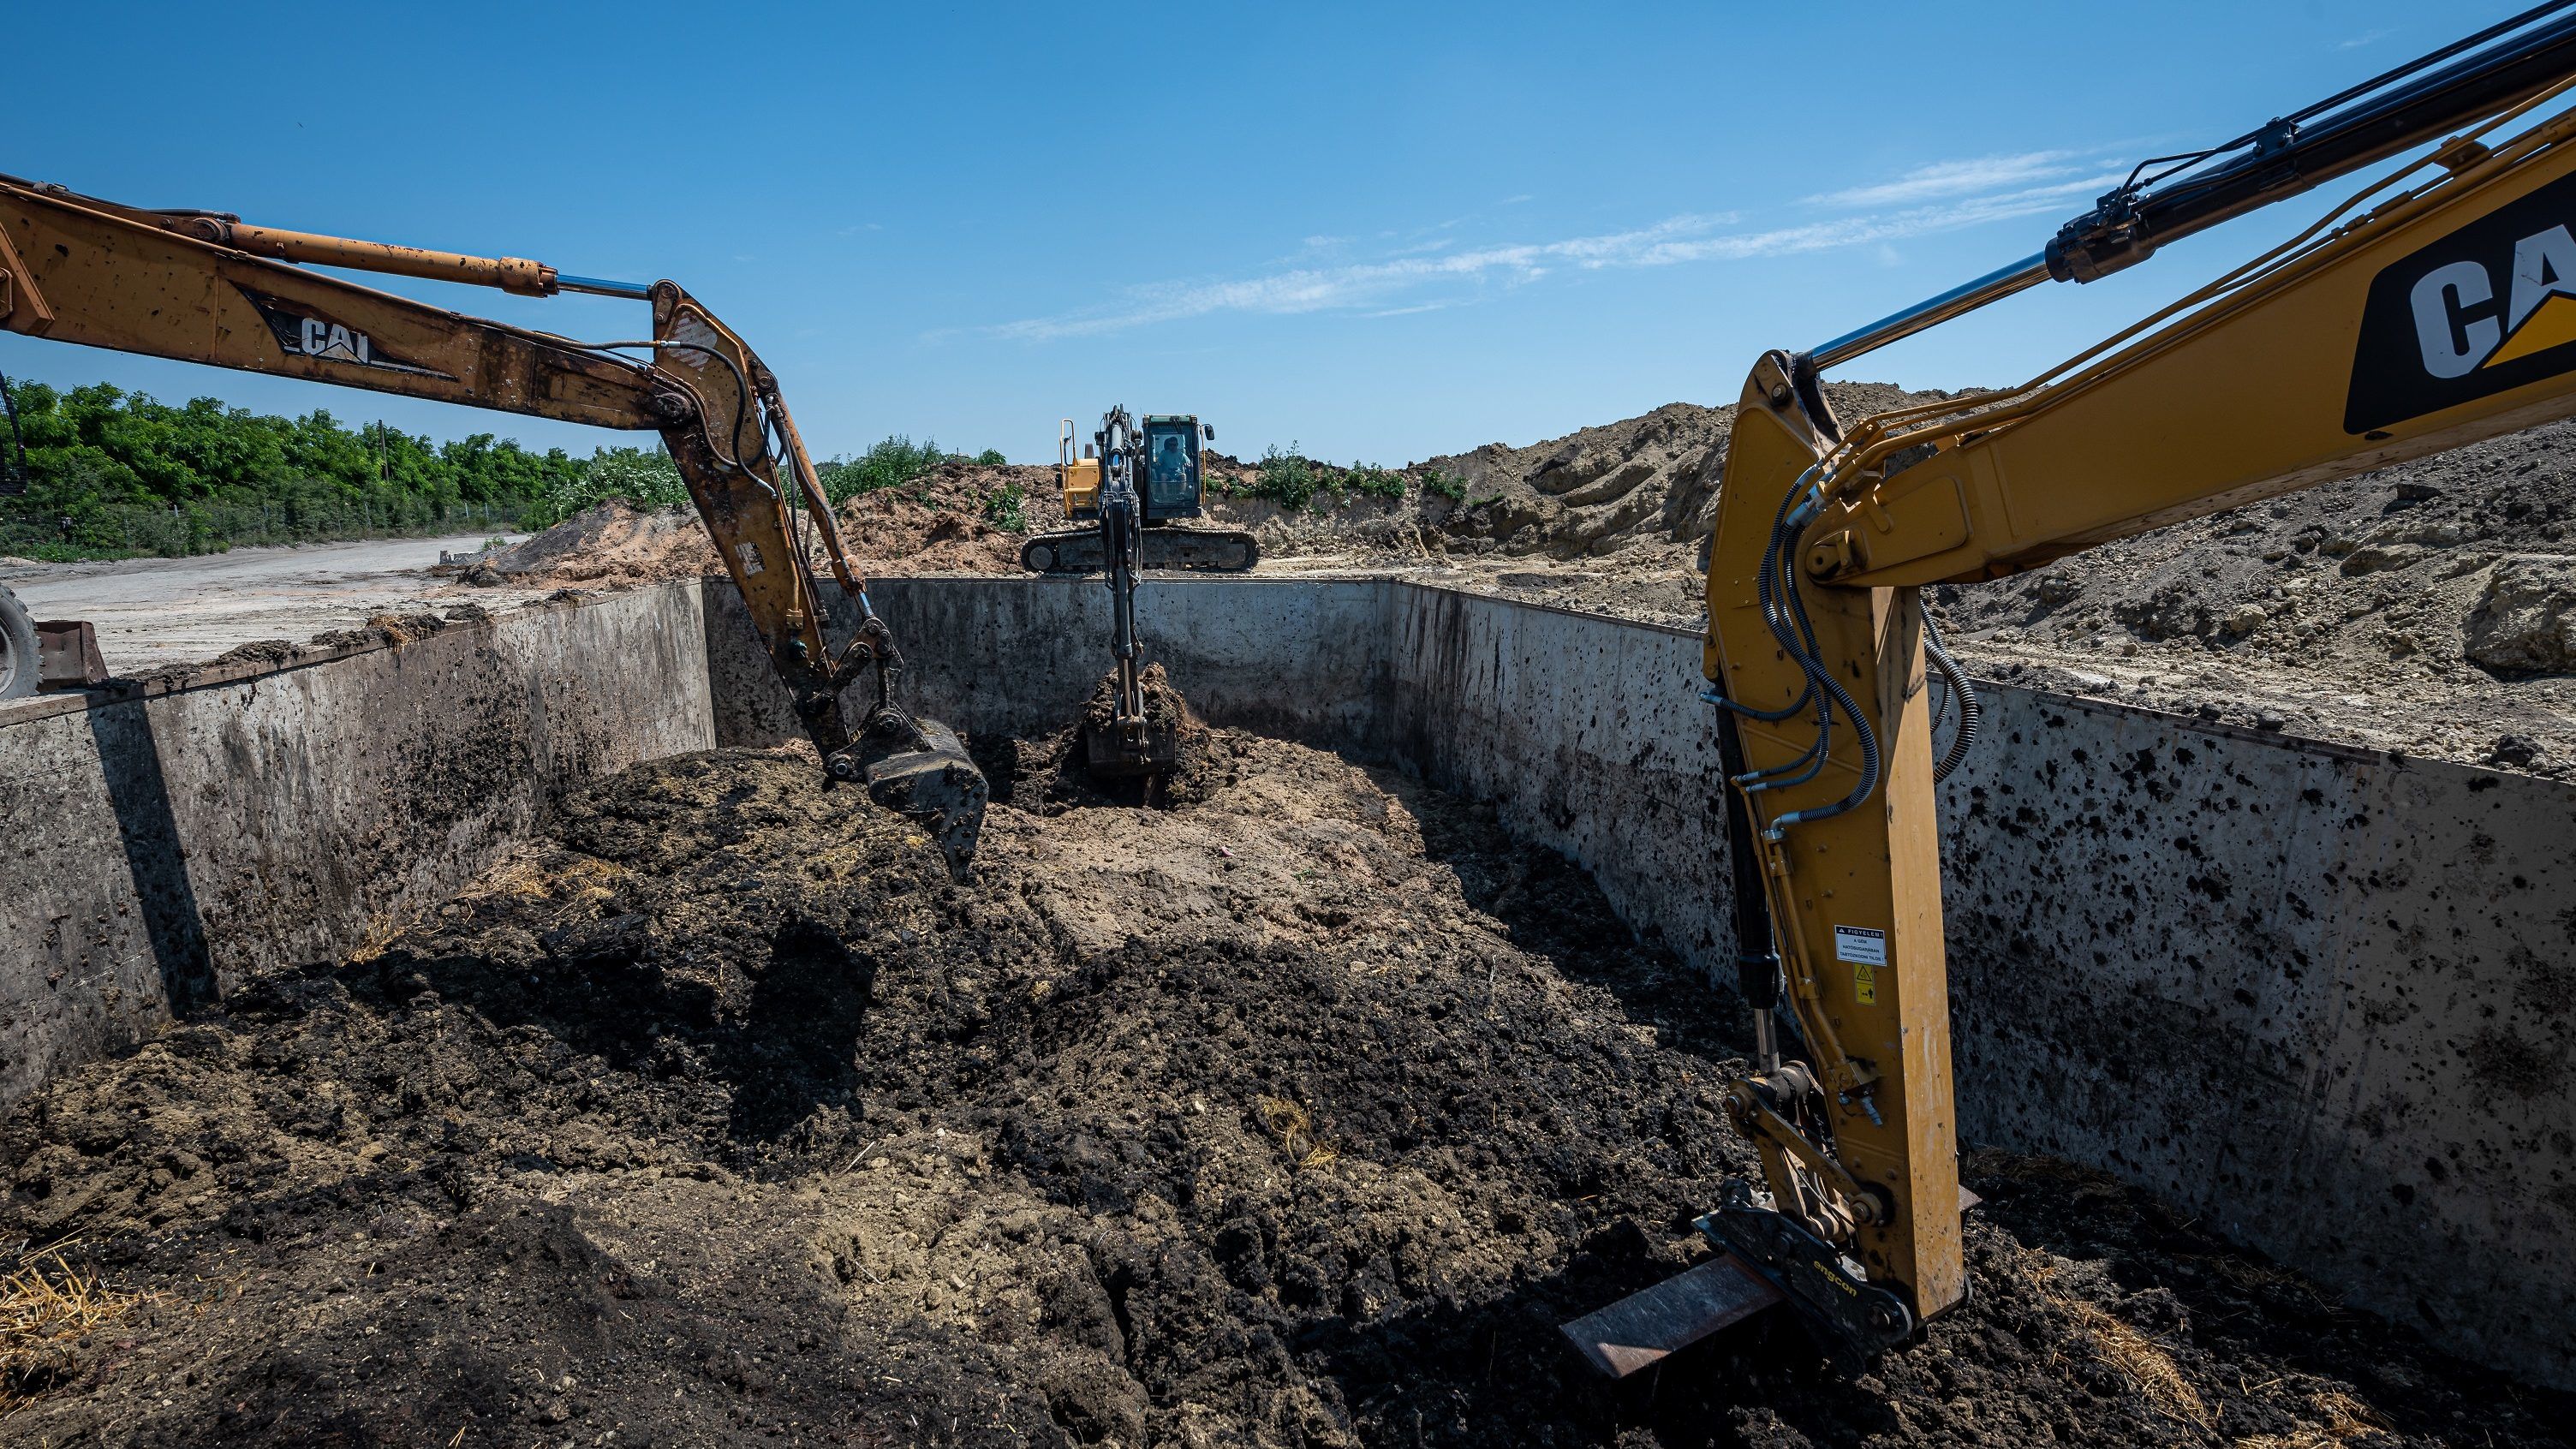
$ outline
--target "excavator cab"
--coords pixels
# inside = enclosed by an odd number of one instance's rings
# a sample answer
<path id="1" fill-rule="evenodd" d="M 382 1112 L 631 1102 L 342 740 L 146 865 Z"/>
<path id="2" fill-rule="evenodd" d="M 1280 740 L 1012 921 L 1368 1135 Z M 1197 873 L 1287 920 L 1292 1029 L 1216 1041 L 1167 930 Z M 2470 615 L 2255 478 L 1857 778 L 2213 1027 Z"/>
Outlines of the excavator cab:
<path id="1" fill-rule="evenodd" d="M 1202 427 L 1193 416 L 1149 415 L 1144 419 L 1144 461 L 1143 517 L 1148 526 L 1170 520 L 1201 517 L 1203 478 L 1200 449 Z M 1204 433 L 1212 439 L 1211 426 Z"/>
<path id="2" fill-rule="evenodd" d="M 1105 486 L 1122 463 L 1131 475 L 1137 507 L 1132 523 L 1138 534 L 1130 564 L 1135 569 L 1233 573 L 1251 570 L 1259 558 L 1257 537 L 1247 530 L 1177 526 L 1204 517 L 1204 443 L 1213 440 L 1214 430 L 1193 415 L 1147 415 L 1140 421 L 1121 407 L 1105 417 L 1089 443 L 1078 444 L 1074 421 L 1059 419 L 1058 483 L 1069 527 L 1031 536 L 1022 546 L 1022 566 L 1032 573 L 1070 575 L 1107 572 L 1115 567 L 1099 529 Z"/>

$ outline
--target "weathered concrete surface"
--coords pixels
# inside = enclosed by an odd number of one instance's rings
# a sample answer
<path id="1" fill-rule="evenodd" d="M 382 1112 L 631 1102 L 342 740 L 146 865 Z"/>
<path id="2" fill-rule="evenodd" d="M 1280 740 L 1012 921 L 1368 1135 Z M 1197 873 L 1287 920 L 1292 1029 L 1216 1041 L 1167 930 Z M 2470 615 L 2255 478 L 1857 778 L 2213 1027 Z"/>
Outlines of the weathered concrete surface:
<path id="1" fill-rule="evenodd" d="M 1989 741 L 1944 789 L 1952 993 L 1963 1134 L 2100 1166 L 2155 1190 L 2375 1311 L 2433 1333 L 2458 1351 L 2558 1385 L 2576 1384 L 2576 1347 L 2565 1310 L 2576 1290 L 2576 791 L 2552 782 L 2239 732 L 2186 719 L 1989 684 Z M 1157 658 L 1211 720 L 1331 742 L 1398 761 L 1445 788 L 1493 799 L 1509 826 L 1584 863 L 1626 920 L 1726 979 L 1731 905 L 1709 707 L 1698 700 L 1696 635 L 1389 581 L 1178 580 L 1148 584 L 1141 603 Z M 879 582 L 872 597 L 918 661 L 910 702 L 967 730 L 1058 729 L 1105 662 L 1106 598 L 1097 582 L 930 578 Z M 710 610 L 718 655 L 749 640 L 748 623 Z"/>
<path id="2" fill-rule="evenodd" d="M 217 668 L 119 700 L 57 696 L 0 707 L 0 1051 L 0 1101 L 14 1100 L 58 1067 L 131 1044 L 179 1008 L 216 998 L 259 969 L 349 950 L 380 925 L 441 898 L 487 865 L 565 786 L 638 760 L 713 745 L 697 588 L 639 590 L 581 605 L 519 611 L 401 645 L 324 653 L 289 667 Z"/>
<path id="3" fill-rule="evenodd" d="M 1947 902 L 1963 1133 L 2095 1162 L 2341 1289 L 2354 1303 L 2416 1326 L 2460 1352 L 2566 1386 L 2576 1376 L 2576 1048 L 2576 790 L 2558 782 L 2244 735 L 2087 701 L 1990 688 L 1993 741 L 1947 783 Z"/>
<path id="4" fill-rule="evenodd" d="M 1146 580 L 1138 588 L 1138 610 L 1149 656 L 1188 681 L 1193 704 L 1212 718 L 1274 735 L 1331 745 L 1369 738 L 1386 695 L 1385 579 Z M 899 701 L 916 712 L 988 733 L 1037 734 L 1063 727 L 1109 666 L 1110 596 L 1098 580 L 949 576 L 871 580 L 869 599 L 906 656 L 911 675 Z M 715 681 L 718 738 L 728 745 L 762 746 L 802 736 L 785 691 L 764 659 L 740 596 L 720 579 L 706 587 L 709 670 Z M 826 612 L 836 641 L 855 629 L 856 614 L 836 588 L 826 588 Z M 864 709 L 874 685 L 865 682 L 845 696 L 848 706 Z"/>

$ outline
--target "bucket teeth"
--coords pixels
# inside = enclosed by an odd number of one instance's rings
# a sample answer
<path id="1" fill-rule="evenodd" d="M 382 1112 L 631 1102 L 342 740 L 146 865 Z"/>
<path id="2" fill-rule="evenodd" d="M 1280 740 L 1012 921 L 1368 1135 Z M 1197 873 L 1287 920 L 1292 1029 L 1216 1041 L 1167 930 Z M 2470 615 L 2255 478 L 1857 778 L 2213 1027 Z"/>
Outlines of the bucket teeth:
<path id="1" fill-rule="evenodd" d="M 1134 777 L 1168 774 L 1177 765 L 1179 749 L 1176 728 L 1168 721 L 1145 722 L 1132 738 L 1124 736 L 1117 727 L 1085 727 L 1082 732 L 1086 770 L 1097 777 Z"/>

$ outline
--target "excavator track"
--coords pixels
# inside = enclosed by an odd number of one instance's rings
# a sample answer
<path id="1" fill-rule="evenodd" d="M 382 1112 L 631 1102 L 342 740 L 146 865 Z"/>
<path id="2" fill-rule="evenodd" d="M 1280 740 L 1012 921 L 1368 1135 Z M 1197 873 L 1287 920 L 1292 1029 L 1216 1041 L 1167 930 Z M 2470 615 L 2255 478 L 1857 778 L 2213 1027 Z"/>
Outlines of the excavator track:
<path id="1" fill-rule="evenodd" d="M 1250 532 L 1149 527 L 1140 532 L 1138 567 L 1145 570 L 1179 570 L 1205 572 L 1246 572 L 1258 563 L 1259 546 Z M 1023 567 L 1030 572 L 1063 575 L 1098 573 L 1108 567 L 1097 527 L 1088 527 L 1039 535 L 1026 541 L 1020 554 Z"/>

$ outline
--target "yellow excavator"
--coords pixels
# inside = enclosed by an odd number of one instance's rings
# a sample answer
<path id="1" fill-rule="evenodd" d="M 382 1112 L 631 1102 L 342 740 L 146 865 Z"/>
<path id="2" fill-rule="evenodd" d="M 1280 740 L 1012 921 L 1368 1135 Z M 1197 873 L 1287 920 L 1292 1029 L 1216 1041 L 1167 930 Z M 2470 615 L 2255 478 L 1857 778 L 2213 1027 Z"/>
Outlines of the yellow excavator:
<path id="1" fill-rule="evenodd" d="M 2561 0 L 2483 31 L 2215 148 L 2148 161 L 2028 258 L 1806 352 L 1770 351 L 1753 365 L 1733 426 L 1708 561 L 1705 666 L 1728 794 L 1740 991 L 1754 1010 L 1758 1063 L 1726 1095 L 1727 1113 L 1760 1150 L 1764 1182 L 1737 1185 L 1697 1224 L 1718 1253 L 1690 1271 L 1563 1327 L 1577 1349 L 1605 1374 L 1625 1375 L 1773 1303 L 1794 1307 L 1831 1351 L 1853 1362 L 1905 1342 L 1970 1291 L 1963 1250 L 1934 783 L 1939 774 L 1926 669 L 1964 688 L 1917 596 L 1923 585 L 1998 579 L 2121 537 L 2576 414 L 2576 14 Z M 2430 146 L 2282 243 L 2021 387 L 1846 421 L 1834 417 L 1818 381 L 1825 370 L 2046 281 L 2089 282 L 2145 260 L 2163 245 L 2370 165 Z M 1785 995 L 1800 1044 L 1784 1048 L 1774 1013 Z"/>
<path id="2" fill-rule="evenodd" d="M 1080 526 L 1036 536 L 1024 543 L 1021 562 L 1030 572 L 1062 574 L 1101 573 L 1112 597 L 1110 719 L 1102 726 L 1086 720 L 1081 729 L 1086 767 L 1095 777 L 1152 779 L 1169 773 L 1178 763 L 1177 720 L 1152 717 L 1140 680 L 1141 647 L 1134 598 L 1141 571 L 1154 567 L 1241 573 L 1258 563 L 1258 539 L 1248 531 L 1177 527 L 1178 521 L 1202 517 L 1204 488 L 1203 442 L 1214 440 L 1214 428 L 1191 415 L 1147 415 L 1141 423 L 1122 405 L 1113 407 L 1076 458 L 1072 419 L 1060 419 L 1058 480 L 1065 516 Z"/>
<path id="3" fill-rule="evenodd" d="M 989 787 L 948 726 L 911 717 L 894 702 L 903 658 L 852 569 L 819 480 L 771 372 L 740 338 L 673 281 L 644 284 L 569 276 L 533 260 L 462 255 L 256 226 L 224 212 L 139 209 L 0 174 L 0 327 L 31 336 L 661 436 L 829 775 L 918 820 L 957 873 L 969 868 Z M 587 343 L 460 314 L 307 270 L 309 264 L 491 287 L 530 297 L 582 292 L 650 303 L 651 334 L 639 339 Z M 828 638 L 811 556 L 817 545 L 857 614 L 857 629 L 836 649 Z M 872 673 L 874 701 L 853 726 L 841 693 Z M 12 646 L 0 651 L 13 679 L 25 655 Z"/>

